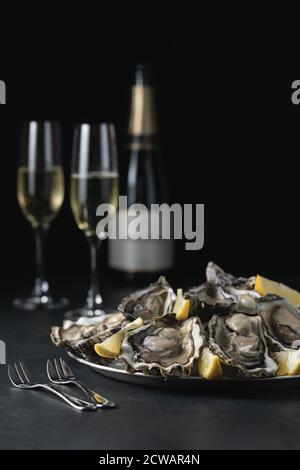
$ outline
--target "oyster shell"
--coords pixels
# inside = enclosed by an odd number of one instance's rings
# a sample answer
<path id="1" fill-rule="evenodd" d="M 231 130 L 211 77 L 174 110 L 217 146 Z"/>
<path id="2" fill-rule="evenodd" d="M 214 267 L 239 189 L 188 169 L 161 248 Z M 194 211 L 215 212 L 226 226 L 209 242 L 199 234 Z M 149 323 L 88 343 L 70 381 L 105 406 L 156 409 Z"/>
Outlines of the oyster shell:
<path id="1" fill-rule="evenodd" d="M 95 335 L 99 334 L 99 335 L 107 331 L 122 325 L 126 319 L 122 313 L 118 312 L 99 317 L 88 318 L 82 317 L 75 322 L 68 320 L 64 320 L 62 327 L 54 326 L 52 327 L 50 336 L 54 344 L 59 347 L 63 347 L 69 344 L 78 342 L 78 341 L 89 338 Z"/>
<path id="2" fill-rule="evenodd" d="M 139 290 L 124 298 L 117 309 L 123 313 L 131 320 L 141 316 L 144 321 L 151 321 L 155 318 L 160 318 L 171 312 L 176 296 L 173 290 L 168 283 L 164 276 L 160 276 L 157 282 L 151 284 L 146 288 Z"/>
<path id="3" fill-rule="evenodd" d="M 189 299 L 191 303 L 190 310 L 190 316 L 200 316 L 201 320 L 205 322 L 210 320 L 213 314 L 225 314 L 232 311 L 253 315 L 257 314 L 257 305 L 256 300 L 257 296 L 249 293 L 249 291 L 240 290 L 230 287 L 222 287 L 211 282 L 207 282 L 197 287 L 190 288 L 185 294 L 184 297 Z"/>
<path id="4" fill-rule="evenodd" d="M 190 375 L 194 364 L 194 360 L 198 358 L 200 350 L 205 341 L 205 333 L 200 320 L 196 317 L 190 318 L 182 322 L 177 322 L 172 315 L 145 325 L 127 334 L 123 340 L 121 357 L 126 363 L 130 371 L 149 373 L 158 372 L 164 376 L 173 375 Z"/>
<path id="5" fill-rule="evenodd" d="M 212 282 L 219 285 L 223 287 L 226 286 L 231 286 L 239 290 L 244 290 L 248 291 L 250 290 L 254 290 L 255 282 L 255 276 L 249 278 L 239 277 L 237 278 L 232 275 L 227 273 L 214 262 L 209 262 L 206 269 L 206 277 L 208 282 Z"/>
<path id="6" fill-rule="evenodd" d="M 258 310 L 256 298 L 243 291 L 239 291 L 239 292 L 236 297 L 237 298 L 236 302 L 237 303 L 233 305 L 232 310 L 233 312 L 244 313 L 248 315 L 256 315 Z"/>
<path id="7" fill-rule="evenodd" d="M 209 321 L 213 313 L 218 313 L 223 314 L 229 311 L 235 311 L 254 315 L 258 312 L 255 300 L 261 296 L 254 290 L 255 281 L 255 277 L 247 278 L 240 277 L 236 278 L 232 275 L 227 273 L 213 262 L 209 262 L 206 271 L 207 282 L 197 287 L 192 287 L 185 293 L 185 297 L 191 300 L 190 315 L 199 315 L 205 321 Z"/>
<path id="8" fill-rule="evenodd" d="M 96 362 L 108 362 L 101 360 L 94 350 L 94 345 L 97 343 L 102 341 L 120 329 L 127 321 L 125 317 L 120 311 L 116 313 L 108 314 L 102 317 L 97 318 L 80 318 L 76 323 L 69 320 L 64 320 L 62 327 L 52 326 L 50 335 L 52 342 L 59 347 L 64 347 L 82 358 Z"/>
<path id="9" fill-rule="evenodd" d="M 224 364 L 234 367 L 239 374 L 248 377 L 252 377 L 275 376 L 278 368 L 277 364 L 270 356 L 268 350 L 261 318 L 258 316 L 253 316 L 242 313 L 230 313 L 229 315 L 223 316 L 214 315 L 209 324 L 209 346 L 213 353 L 218 355 Z"/>
<path id="10" fill-rule="evenodd" d="M 274 295 L 270 294 L 262 298 L 257 301 L 259 314 L 263 321 L 266 335 L 274 350 L 298 349 L 300 346 L 300 311 L 286 300 Z"/>
<path id="11" fill-rule="evenodd" d="M 184 297 L 190 300 L 190 316 L 199 315 L 204 322 L 210 319 L 211 315 L 217 311 L 222 312 L 228 310 L 233 304 L 237 302 L 237 297 L 227 293 L 223 288 L 217 285 L 212 282 L 207 282 L 197 287 L 192 287 L 185 293 Z"/>

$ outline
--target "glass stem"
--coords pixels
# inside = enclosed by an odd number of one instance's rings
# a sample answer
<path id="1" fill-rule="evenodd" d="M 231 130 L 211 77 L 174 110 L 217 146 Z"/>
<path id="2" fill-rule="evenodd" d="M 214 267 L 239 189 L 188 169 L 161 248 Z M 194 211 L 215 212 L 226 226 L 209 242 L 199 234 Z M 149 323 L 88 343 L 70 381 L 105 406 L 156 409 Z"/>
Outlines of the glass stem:
<path id="1" fill-rule="evenodd" d="M 33 295 L 38 297 L 47 296 L 49 292 L 49 285 L 46 279 L 45 259 L 46 249 L 46 241 L 48 228 L 44 227 L 36 227 L 35 230 L 36 255 L 37 276 L 34 284 Z"/>
<path id="2" fill-rule="evenodd" d="M 100 309 L 100 305 L 102 304 L 102 298 L 100 294 L 98 283 L 98 269 L 97 252 L 100 241 L 96 237 L 91 237 L 88 239 L 90 251 L 91 274 L 90 277 L 90 286 L 86 300 L 86 304 L 88 309 L 94 312 Z"/>

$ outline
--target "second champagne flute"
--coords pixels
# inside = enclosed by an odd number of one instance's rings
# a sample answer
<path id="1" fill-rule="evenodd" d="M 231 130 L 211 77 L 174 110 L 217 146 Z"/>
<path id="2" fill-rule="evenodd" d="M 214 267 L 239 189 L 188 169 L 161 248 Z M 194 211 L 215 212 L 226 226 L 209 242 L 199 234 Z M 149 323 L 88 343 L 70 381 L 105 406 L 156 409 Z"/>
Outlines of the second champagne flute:
<path id="1" fill-rule="evenodd" d="M 109 203 L 117 210 L 119 191 L 119 180 L 116 141 L 114 127 L 111 123 L 91 124 L 83 123 L 76 127 L 74 133 L 71 175 L 71 206 L 76 223 L 85 235 L 89 245 L 91 262 L 91 269 L 90 286 L 84 307 L 67 313 L 66 317 L 74 319 L 81 317 L 93 317 L 103 315 L 102 300 L 98 285 L 98 273 L 97 250 L 101 242 L 97 237 L 96 228 L 100 219 L 96 212 L 99 205 Z"/>

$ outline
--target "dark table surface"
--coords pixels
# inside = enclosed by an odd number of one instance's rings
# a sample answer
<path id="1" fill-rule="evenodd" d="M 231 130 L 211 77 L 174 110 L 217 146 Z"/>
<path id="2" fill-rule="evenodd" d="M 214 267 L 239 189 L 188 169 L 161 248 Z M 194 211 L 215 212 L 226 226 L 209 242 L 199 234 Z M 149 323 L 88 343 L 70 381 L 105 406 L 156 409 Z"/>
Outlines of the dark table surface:
<path id="1" fill-rule="evenodd" d="M 99 375 L 68 358 L 77 375 L 97 391 L 117 402 L 119 408 L 95 412 L 76 412 L 55 398 L 42 392 L 24 391 L 12 388 L 8 381 L 6 365 L 0 365 L 0 449 L 99 449 L 104 450 L 123 449 L 300 449 L 300 388 L 263 392 L 231 394 L 204 392 L 200 390 L 194 391 L 152 388 L 119 382 Z M 62 356 L 67 357 L 64 351 L 55 348 L 49 340 L 50 325 L 61 324 L 62 314 L 58 313 L 16 311 L 11 306 L 10 294 L 6 294 L 1 306 L 0 339 L 7 343 L 7 362 L 22 358 L 37 376 L 45 376 L 46 358 Z M 108 302 L 115 306 L 127 289 L 104 287 L 104 293 Z M 70 282 L 69 292 L 78 291 Z"/>

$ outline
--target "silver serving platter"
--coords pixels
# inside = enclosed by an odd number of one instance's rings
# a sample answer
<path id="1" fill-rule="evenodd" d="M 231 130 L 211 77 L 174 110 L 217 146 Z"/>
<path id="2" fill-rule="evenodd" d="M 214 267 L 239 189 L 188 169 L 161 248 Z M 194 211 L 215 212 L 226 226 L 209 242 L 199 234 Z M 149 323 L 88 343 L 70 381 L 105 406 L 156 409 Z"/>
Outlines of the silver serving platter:
<path id="1" fill-rule="evenodd" d="M 256 390 L 280 388 L 287 388 L 300 386 L 300 375 L 294 376 L 287 376 L 264 378 L 223 378 L 208 380 L 201 377 L 190 376 L 186 377 L 171 377 L 165 378 L 159 375 L 148 375 L 141 373 L 129 373 L 125 371 L 87 361 L 67 351 L 69 356 L 80 363 L 86 365 L 95 372 L 116 380 L 139 385 L 161 387 L 182 388 L 186 388 L 190 389 L 195 388 L 215 390 L 228 390 L 232 391 L 241 390 L 247 391 Z"/>

